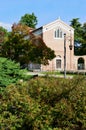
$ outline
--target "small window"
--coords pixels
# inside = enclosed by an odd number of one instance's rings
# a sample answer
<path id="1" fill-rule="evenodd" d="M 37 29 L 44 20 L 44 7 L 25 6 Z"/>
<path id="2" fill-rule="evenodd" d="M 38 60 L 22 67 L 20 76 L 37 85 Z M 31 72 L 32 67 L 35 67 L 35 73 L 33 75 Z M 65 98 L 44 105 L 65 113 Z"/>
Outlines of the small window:
<path id="1" fill-rule="evenodd" d="M 56 59 L 56 68 L 59 69 L 61 68 L 61 59 Z"/>
<path id="2" fill-rule="evenodd" d="M 56 29 L 54 33 L 55 38 L 62 38 L 62 30 L 60 29 Z"/>
<path id="3" fill-rule="evenodd" d="M 78 70 L 84 70 L 85 62 L 84 64 L 84 59 L 83 58 L 79 58 L 78 61 Z"/>

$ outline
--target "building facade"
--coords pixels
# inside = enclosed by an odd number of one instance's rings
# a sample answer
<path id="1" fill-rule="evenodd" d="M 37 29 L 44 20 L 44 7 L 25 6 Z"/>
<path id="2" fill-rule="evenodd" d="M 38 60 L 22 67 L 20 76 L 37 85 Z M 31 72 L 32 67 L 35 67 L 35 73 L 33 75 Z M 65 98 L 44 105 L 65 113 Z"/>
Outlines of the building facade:
<path id="1" fill-rule="evenodd" d="M 86 68 L 86 56 L 75 56 L 74 53 L 74 28 L 73 28 L 64 22 L 60 19 L 58 19 L 54 21 L 39 28 L 34 30 L 33 32 L 36 36 L 37 35 L 41 36 L 46 45 L 55 51 L 55 53 L 56 57 L 51 61 L 49 61 L 49 65 L 43 66 L 45 65 L 39 65 L 37 66 L 36 64 L 37 69 L 40 69 L 42 71 L 54 71 L 59 70 L 63 71 L 64 69 L 65 61 L 66 63 L 66 70 L 71 71 L 81 70 L 85 70 Z M 34 69 L 36 69 L 35 66 L 36 65 L 32 65 Z M 65 55 L 64 53 L 65 51 Z"/>

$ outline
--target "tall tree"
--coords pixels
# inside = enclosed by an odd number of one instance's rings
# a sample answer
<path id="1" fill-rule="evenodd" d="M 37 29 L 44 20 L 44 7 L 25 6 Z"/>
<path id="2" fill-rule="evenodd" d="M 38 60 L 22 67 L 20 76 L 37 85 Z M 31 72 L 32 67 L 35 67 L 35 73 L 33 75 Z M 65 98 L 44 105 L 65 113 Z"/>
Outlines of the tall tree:
<path id="1" fill-rule="evenodd" d="M 28 64 L 30 62 L 42 64 L 48 64 L 48 60 L 50 60 L 54 58 L 55 56 L 54 51 L 47 47 L 43 41 L 41 37 L 36 36 L 32 34 L 32 29 L 29 27 L 25 25 L 19 24 L 14 24 L 12 28 L 12 31 L 9 36 L 7 41 L 3 44 L 2 52 L 2 56 L 9 58 L 18 62 L 20 62 L 21 66 L 23 64 Z"/>
<path id="2" fill-rule="evenodd" d="M 30 27 L 35 28 L 37 24 L 38 20 L 37 22 L 37 18 L 34 13 L 30 14 L 26 14 L 23 16 L 21 18 L 19 22 L 20 23 L 24 25 L 26 25 Z"/>
<path id="3" fill-rule="evenodd" d="M 86 24 L 85 22 L 82 26 L 82 39 L 83 37 L 82 43 L 80 49 L 80 54 L 82 55 L 86 55 Z"/>
<path id="4" fill-rule="evenodd" d="M 71 20 L 71 24 L 70 25 L 75 29 L 74 38 L 74 47 L 75 45 L 74 49 L 75 55 L 86 55 L 86 23 L 82 24 L 79 22 L 79 18 L 76 18 Z"/>
<path id="5" fill-rule="evenodd" d="M 82 27 L 83 31 L 83 35 L 82 33 L 83 39 L 83 43 L 86 43 L 86 23 L 84 23 Z"/>

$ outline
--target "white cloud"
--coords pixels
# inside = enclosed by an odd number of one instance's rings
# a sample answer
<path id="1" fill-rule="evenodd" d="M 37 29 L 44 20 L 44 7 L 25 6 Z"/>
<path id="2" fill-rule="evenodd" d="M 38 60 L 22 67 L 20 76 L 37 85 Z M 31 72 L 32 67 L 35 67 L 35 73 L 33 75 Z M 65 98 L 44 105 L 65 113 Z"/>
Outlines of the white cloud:
<path id="1" fill-rule="evenodd" d="M 0 26 L 1 26 L 9 31 L 11 30 L 12 25 L 7 23 L 0 22 Z"/>

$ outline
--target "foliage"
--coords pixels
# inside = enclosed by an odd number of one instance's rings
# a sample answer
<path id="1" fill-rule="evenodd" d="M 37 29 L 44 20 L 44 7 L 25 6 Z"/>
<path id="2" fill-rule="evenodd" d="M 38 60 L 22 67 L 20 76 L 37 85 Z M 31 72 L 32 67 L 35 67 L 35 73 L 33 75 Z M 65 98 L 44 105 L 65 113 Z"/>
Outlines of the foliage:
<path id="1" fill-rule="evenodd" d="M 28 27 L 35 28 L 37 24 L 37 18 L 34 14 L 34 13 L 30 14 L 26 14 L 23 16 L 21 18 L 19 22 L 20 23 L 24 25 L 27 25 Z"/>
<path id="2" fill-rule="evenodd" d="M 3 130 L 3 129 L 16 130 L 22 129 L 23 130 L 74 130 L 79 129 L 83 130 L 86 129 L 86 79 L 83 77 L 78 76 L 80 77 L 69 80 L 71 79 L 53 78 L 39 78 L 33 79 L 27 82 L 20 83 L 16 85 L 12 85 L 5 88 L 5 90 L 1 93 L 0 97 L 0 129 Z"/>
<path id="3" fill-rule="evenodd" d="M 27 70 L 22 70 L 20 69 L 20 65 L 19 64 L 14 62 L 14 61 L 9 60 L 5 58 L 0 57 L 0 87 L 6 87 L 7 85 L 15 83 L 21 80 L 26 80 L 31 77 L 25 75 L 26 71 Z"/>
<path id="4" fill-rule="evenodd" d="M 6 29 L 1 26 L 0 27 L 0 47 L 2 45 L 4 41 L 7 37 L 9 34 L 9 33 Z"/>
<path id="5" fill-rule="evenodd" d="M 0 35 L 1 33 L 5 35 L 5 36 L 8 35 L 8 31 L 4 28 L 1 26 L 0 27 Z"/>
<path id="6" fill-rule="evenodd" d="M 79 22 L 79 18 L 75 18 L 71 20 L 71 24 L 70 24 L 75 30 L 74 36 L 74 40 L 75 48 L 74 46 L 75 55 L 86 55 L 86 23 L 82 24 Z"/>
<path id="7" fill-rule="evenodd" d="M 41 37 L 36 36 L 31 33 L 32 29 L 28 27 L 25 25 L 18 24 L 14 24 L 12 28 L 12 31 L 9 36 L 7 41 L 3 44 L 2 49 L 2 56 L 5 57 L 9 58 L 18 62 L 20 62 L 21 66 L 23 64 L 29 64 L 27 63 L 32 62 L 42 64 L 48 64 L 48 60 L 50 60 L 54 58 L 55 56 L 54 51 L 52 50 L 48 47 L 47 47 Z"/>
<path id="8" fill-rule="evenodd" d="M 2 45 L 9 33 L 8 33 L 6 29 L 1 26 L 0 27 L 0 56 L 1 54 Z"/>

